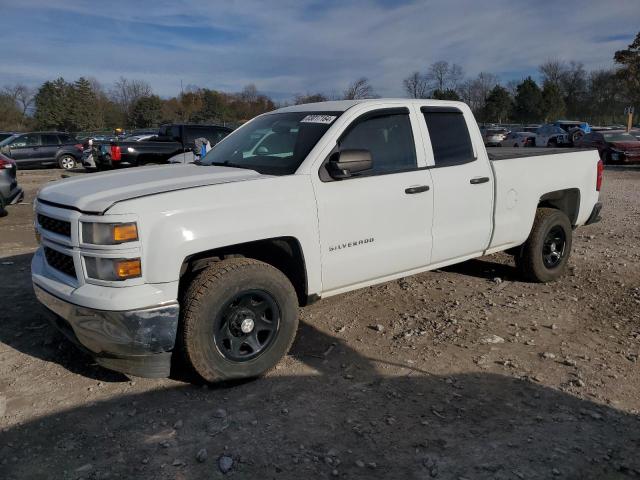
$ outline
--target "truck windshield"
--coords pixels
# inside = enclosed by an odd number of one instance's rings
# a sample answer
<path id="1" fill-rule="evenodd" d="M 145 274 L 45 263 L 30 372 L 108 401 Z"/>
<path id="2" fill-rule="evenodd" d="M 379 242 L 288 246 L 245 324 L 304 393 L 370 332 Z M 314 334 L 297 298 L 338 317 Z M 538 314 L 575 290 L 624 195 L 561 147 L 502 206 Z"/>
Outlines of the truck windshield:
<path id="1" fill-rule="evenodd" d="M 319 140 L 342 112 L 291 112 L 268 114 L 255 119 L 214 146 L 210 151 L 198 164 L 205 165 L 219 165 L 250 169 L 269 175 L 286 175 L 293 174 Z"/>

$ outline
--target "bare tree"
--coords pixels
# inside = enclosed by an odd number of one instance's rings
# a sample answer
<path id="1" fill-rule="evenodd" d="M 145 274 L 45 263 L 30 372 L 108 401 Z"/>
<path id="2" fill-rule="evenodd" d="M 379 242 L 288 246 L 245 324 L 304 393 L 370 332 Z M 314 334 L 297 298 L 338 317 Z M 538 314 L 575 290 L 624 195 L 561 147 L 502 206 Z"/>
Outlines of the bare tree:
<path id="1" fill-rule="evenodd" d="M 250 84 L 245 86 L 242 91 L 239 95 L 242 101 L 249 103 L 255 103 L 258 99 L 259 93 L 255 84 Z"/>
<path id="2" fill-rule="evenodd" d="M 343 99 L 347 100 L 362 99 L 371 98 L 375 95 L 372 87 L 366 77 L 361 77 L 348 86 L 343 95 Z"/>
<path id="3" fill-rule="evenodd" d="M 18 83 L 12 86 L 5 86 L 3 90 L 10 97 L 11 97 L 20 109 L 22 113 L 23 117 L 26 116 L 28 110 L 34 101 L 35 95 L 35 91 L 23 84 Z"/>
<path id="4" fill-rule="evenodd" d="M 448 87 L 446 86 L 450 68 L 448 62 L 444 61 L 438 61 L 431 64 L 426 75 L 426 80 L 430 83 L 433 90 L 438 90 L 443 91 Z"/>
<path id="5" fill-rule="evenodd" d="M 505 85 L 506 90 L 507 90 L 512 98 L 517 94 L 517 87 L 519 83 L 523 80 L 519 81 L 514 79 L 508 81 Z"/>
<path id="6" fill-rule="evenodd" d="M 556 59 L 549 59 L 538 67 L 539 72 L 543 83 L 546 82 L 555 86 L 555 87 L 562 88 L 562 82 L 567 70 L 567 65 L 563 61 Z"/>
<path id="7" fill-rule="evenodd" d="M 426 79 L 424 75 L 417 71 L 415 71 L 408 77 L 403 80 L 403 85 L 405 90 L 407 94 L 410 98 L 426 98 L 428 93 L 428 84 Z"/>
<path id="8" fill-rule="evenodd" d="M 133 105 L 141 98 L 151 96 L 153 93 L 151 86 L 146 82 L 142 80 L 130 80 L 121 76 L 120 79 L 116 81 L 111 91 L 111 96 L 115 102 L 119 105 L 122 111 L 127 115 L 129 114 Z"/>
<path id="9" fill-rule="evenodd" d="M 460 65 L 456 64 L 452 64 L 450 67 L 447 78 L 448 83 L 446 87 L 452 90 L 457 90 L 464 77 L 464 73 L 463 69 Z"/>

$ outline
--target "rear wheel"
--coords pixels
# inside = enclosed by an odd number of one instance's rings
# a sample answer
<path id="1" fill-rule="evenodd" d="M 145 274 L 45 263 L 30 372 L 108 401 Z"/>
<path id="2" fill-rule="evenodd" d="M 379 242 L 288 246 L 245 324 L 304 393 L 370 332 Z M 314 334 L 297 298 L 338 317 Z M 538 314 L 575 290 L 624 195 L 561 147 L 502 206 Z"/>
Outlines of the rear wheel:
<path id="1" fill-rule="evenodd" d="M 70 170 L 76 167 L 76 162 L 75 158 L 71 155 L 63 155 L 58 159 L 58 163 L 59 167 L 65 170 Z"/>
<path id="2" fill-rule="evenodd" d="M 555 281 L 565 273 L 570 254 L 572 242 L 572 228 L 568 217 L 562 211 L 549 208 L 541 208 L 537 210 L 532 230 L 528 238 L 516 258 L 516 263 L 523 276 L 533 282 L 548 282 Z"/>
<path id="3" fill-rule="evenodd" d="M 547 146 L 551 148 L 556 148 L 558 147 L 558 143 L 557 139 L 553 138 L 548 141 Z"/>
<path id="4" fill-rule="evenodd" d="M 209 382 L 258 377 L 274 367 L 290 348 L 298 327 L 297 297 L 293 286 L 283 273 L 270 265 L 256 260 L 244 258 L 231 258 L 214 264 L 203 271 L 194 279 L 186 291 L 183 303 L 183 315 L 180 341 L 186 361 L 200 377 Z"/>

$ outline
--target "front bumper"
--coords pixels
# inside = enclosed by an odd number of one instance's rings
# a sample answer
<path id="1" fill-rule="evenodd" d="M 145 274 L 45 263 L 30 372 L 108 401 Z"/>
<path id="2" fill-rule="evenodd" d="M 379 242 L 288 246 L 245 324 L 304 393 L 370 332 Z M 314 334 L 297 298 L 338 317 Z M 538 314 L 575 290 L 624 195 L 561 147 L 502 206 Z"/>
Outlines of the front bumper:
<path id="1" fill-rule="evenodd" d="M 49 310 L 51 322 L 71 340 L 93 356 L 100 365 L 120 372 L 143 377 L 166 377 L 170 375 L 171 353 L 174 347 L 179 315 L 179 306 L 177 302 L 141 309 L 122 311 L 110 311 L 93 309 L 79 306 L 56 297 L 34 283 L 34 288 L 37 299 Z"/>

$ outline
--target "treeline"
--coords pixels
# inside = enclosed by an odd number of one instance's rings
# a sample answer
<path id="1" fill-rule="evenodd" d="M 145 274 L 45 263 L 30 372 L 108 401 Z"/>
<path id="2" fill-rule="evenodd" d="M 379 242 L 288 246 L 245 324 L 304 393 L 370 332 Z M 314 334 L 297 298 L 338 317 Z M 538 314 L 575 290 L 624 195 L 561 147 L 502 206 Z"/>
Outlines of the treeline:
<path id="1" fill-rule="evenodd" d="M 410 98 L 430 98 L 463 101 L 469 105 L 480 122 L 506 122 L 539 123 L 565 118 L 585 120 L 595 124 L 609 124 L 624 121 L 624 107 L 638 101 L 628 87 L 627 80 L 620 70 L 606 69 L 587 72 L 582 63 L 551 60 L 539 66 L 540 82 L 530 76 L 520 81 L 510 81 L 504 84 L 494 74 L 482 72 L 475 77 L 465 79 L 460 66 L 442 61 L 431 64 L 425 73 L 415 72 L 403 81 L 404 90 Z"/>
<path id="2" fill-rule="evenodd" d="M 226 124 L 239 123 L 277 107 L 271 99 L 259 93 L 254 85 L 248 85 L 240 93 L 226 93 L 204 88 L 190 87 L 175 98 L 164 99 L 153 93 L 151 86 L 146 81 L 121 78 L 108 90 L 95 80 L 82 77 L 74 82 L 68 82 L 62 78 L 46 82 L 38 89 L 33 91 L 22 85 L 6 87 L 0 95 L 0 130 L 20 130 L 31 129 L 77 131 L 111 130 L 118 127 L 131 129 L 153 127 L 170 122 L 217 123 Z M 13 95 L 12 91 L 20 91 L 20 96 Z"/>
<path id="3" fill-rule="evenodd" d="M 640 32 L 628 49 L 617 51 L 614 56 L 615 68 L 586 71 L 582 63 L 551 60 L 539 66 L 539 82 L 530 77 L 502 84 L 495 74 L 483 72 L 472 78 L 466 78 L 462 66 L 441 60 L 432 64 L 423 72 L 416 71 L 403 80 L 402 87 L 408 97 L 461 100 L 469 104 L 479 121 L 504 123 L 509 122 L 537 123 L 564 118 L 586 120 L 593 124 L 620 123 L 624 121 L 624 106 L 633 105 L 640 111 Z M 272 99 L 258 91 L 255 85 L 248 85 L 239 92 L 230 93 L 192 86 L 172 98 L 160 98 L 146 81 L 121 78 L 107 89 L 95 79 L 82 77 L 71 83 L 62 78 L 46 82 L 35 90 L 21 84 L 5 87 L 0 93 L 0 130 L 52 129 L 70 131 L 110 130 L 117 127 L 132 128 L 154 127 L 169 122 L 238 124 L 278 106 Z M 297 104 L 328 100 L 373 98 L 377 95 L 367 78 L 362 77 L 347 86 L 343 92 L 330 94 L 319 92 L 294 95 L 293 102 Z"/>

